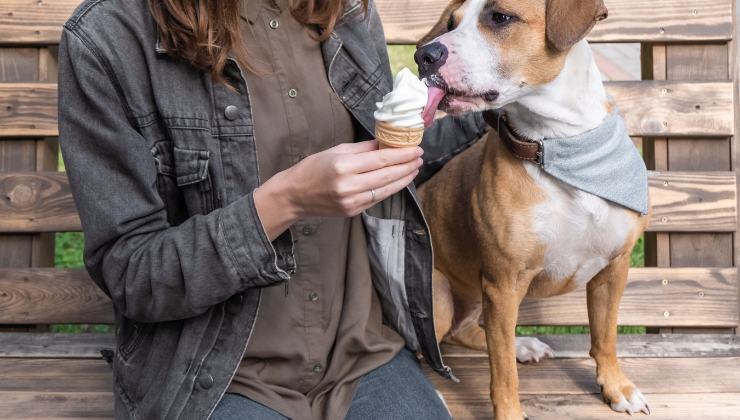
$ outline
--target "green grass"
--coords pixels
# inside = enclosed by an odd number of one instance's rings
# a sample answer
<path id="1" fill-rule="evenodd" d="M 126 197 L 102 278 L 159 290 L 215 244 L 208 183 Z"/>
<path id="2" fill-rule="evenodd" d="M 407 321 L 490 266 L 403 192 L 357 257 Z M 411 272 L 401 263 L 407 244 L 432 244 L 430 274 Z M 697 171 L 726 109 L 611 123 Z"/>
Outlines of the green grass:
<path id="1" fill-rule="evenodd" d="M 84 266 L 82 261 L 84 237 L 83 233 L 71 232 L 69 233 L 57 233 L 56 238 L 55 261 L 57 267 L 66 268 L 79 268 Z M 394 74 L 406 66 L 416 74 L 417 68 L 412 58 L 416 47 L 406 45 L 388 46 L 391 66 Z M 573 327 L 552 327 L 544 326 L 528 327 L 517 327 L 517 334 L 522 335 L 567 334 L 588 334 L 588 328 L 579 326 Z M 52 331 L 69 333 L 82 332 L 100 332 L 107 333 L 111 331 L 111 327 L 107 325 L 85 325 L 60 324 L 52 326 Z M 634 268 L 644 266 L 644 242 L 642 237 L 637 244 L 632 254 L 631 263 Z M 620 333 L 627 334 L 645 334 L 645 327 L 620 327 Z M 64 164 L 60 155 L 60 170 L 64 171 Z"/>

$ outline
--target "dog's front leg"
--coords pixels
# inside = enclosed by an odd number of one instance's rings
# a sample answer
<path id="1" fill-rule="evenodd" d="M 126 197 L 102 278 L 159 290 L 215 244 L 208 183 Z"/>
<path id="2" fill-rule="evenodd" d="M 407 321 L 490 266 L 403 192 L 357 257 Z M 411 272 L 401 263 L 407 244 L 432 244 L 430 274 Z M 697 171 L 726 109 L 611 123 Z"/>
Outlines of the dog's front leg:
<path id="1" fill-rule="evenodd" d="M 618 363 L 616 351 L 618 307 L 626 285 L 629 268 L 629 255 L 623 255 L 616 259 L 593 279 L 588 283 L 587 292 L 588 310 L 591 339 L 591 356 L 595 359 L 597 366 L 597 382 L 601 385 L 603 398 L 615 411 L 624 412 L 631 414 L 639 412 L 651 414 L 646 400 L 639 390 L 623 373 Z"/>
<path id="2" fill-rule="evenodd" d="M 488 275 L 484 274 L 482 279 L 483 301 L 483 315 L 489 358 L 491 378 L 491 397 L 496 420 L 521 420 L 525 417 L 521 408 L 518 393 L 518 375 L 516 361 L 516 338 L 515 333 L 519 307 L 521 302 L 525 295 L 531 278 L 523 282 L 520 273 L 510 272 L 514 274 Z"/>

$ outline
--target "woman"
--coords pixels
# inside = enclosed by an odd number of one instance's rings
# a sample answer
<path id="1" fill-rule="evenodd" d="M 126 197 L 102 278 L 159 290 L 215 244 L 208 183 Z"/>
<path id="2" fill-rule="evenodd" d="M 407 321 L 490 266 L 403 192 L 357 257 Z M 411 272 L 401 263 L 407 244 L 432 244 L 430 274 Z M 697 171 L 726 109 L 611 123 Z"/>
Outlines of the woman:
<path id="1" fill-rule="evenodd" d="M 65 25 L 60 50 L 60 140 L 73 192 L 86 235 L 85 264 L 92 278 L 114 302 L 117 346 L 112 356 L 117 419 L 358 418 L 448 418 L 447 413 L 411 352 L 420 352 L 435 371 L 449 378 L 434 337 L 431 294 L 432 246 L 411 184 L 422 165 L 420 148 L 379 151 L 372 138 L 374 105 L 392 86 L 384 36 L 374 4 L 353 0 L 87 0 Z M 420 180 L 425 177 L 484 131 L 481 117 L 439 120 L 425 135 L 426 160 Z"/>

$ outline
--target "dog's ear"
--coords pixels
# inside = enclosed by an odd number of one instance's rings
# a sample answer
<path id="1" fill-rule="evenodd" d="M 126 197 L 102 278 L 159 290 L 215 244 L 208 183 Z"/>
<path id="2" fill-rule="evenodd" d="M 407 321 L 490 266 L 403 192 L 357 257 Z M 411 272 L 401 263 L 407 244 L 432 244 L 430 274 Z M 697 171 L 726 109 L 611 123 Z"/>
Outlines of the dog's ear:
<path id="1" fill-rule="evenodd" d="M 597 22 L 606 19 L 608 15 L 608 11 L 604 4 L 603 0 L 547 0 L 546 15 L 546 34 L 549 45 L 557 51 L 561 52 L 567 50 L 585 37 L 591 30 Z"/>
<path id="2" fill-rule="evenodd" d="M 425 45 L 439 36 L 450 31 L 453 13 L 461 6 L 465 3 L 465 0 L 453 0 L 445 9 L 437 23 L 432 28 L 417 44 L 417 48 Z"/>

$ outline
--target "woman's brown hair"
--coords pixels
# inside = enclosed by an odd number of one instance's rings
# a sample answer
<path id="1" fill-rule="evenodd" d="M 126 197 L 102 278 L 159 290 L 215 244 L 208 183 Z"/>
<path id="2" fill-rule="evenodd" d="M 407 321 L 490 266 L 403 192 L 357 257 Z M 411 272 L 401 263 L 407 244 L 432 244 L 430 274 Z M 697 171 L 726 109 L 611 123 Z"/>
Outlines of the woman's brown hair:
<path id="1" fill-rule="evenodd" d="M 262 1 L 260 0 L 148 0 L 151 11 L 160 32 L 161 45 L 171 54 L 187 61 L 197 68 L 210 71 L 215 80 L 222 80 L 221 74 L 228 58 L 230 52 L 240 65 L 249 70 L 253 70 L 248 61 L 247 49 L 242 39 L 240 28 L 241 1 Z M 344 10 L 345 0 L 289 0 L 292 15 L 302 24 L 314 26 L 319 29 L 319 40 L 328 39 Z M 363 0 L 363 4 L 367 8 L 367 0 Z"/>

